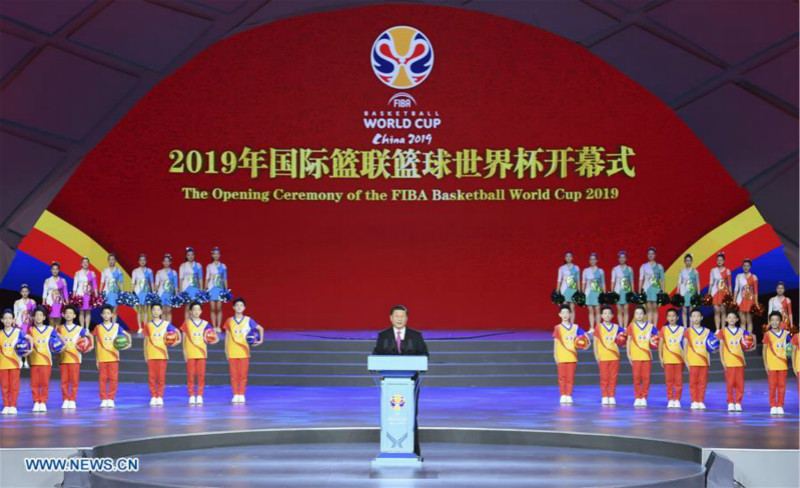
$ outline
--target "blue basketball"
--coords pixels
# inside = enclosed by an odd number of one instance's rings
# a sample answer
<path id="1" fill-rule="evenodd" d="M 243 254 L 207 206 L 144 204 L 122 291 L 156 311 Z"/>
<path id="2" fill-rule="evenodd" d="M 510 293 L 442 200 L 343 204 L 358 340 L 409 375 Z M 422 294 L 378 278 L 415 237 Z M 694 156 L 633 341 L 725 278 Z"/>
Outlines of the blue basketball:
<path id="1" fill-rule="evenodd" d="M 49 346 L 52 353 L 58 354 L 64 349 L 64 343 L 58 336 L 54 335 L 50 337 Z"/>
<path id="2" fill-rule="evenodd" d="M 27 340 L 22 339 L 16 343 L 15 348 L 16 353 L 20 356 L 22 356 L 28 353 L 30 349 L 30 345 Z"/>
<path id="3" fill-rule="evenodd" d="M 260 334 L 258 330 L 259 329 L 252 329 L 246 336 L 246 340 L 249 345 L 252 345 L 261 340 Z"/>
<path id="4" fill-rule="evenodd" d="M 709 336 L 706 341 L 706 347 L 708 352 L 713 353 L 718 352 L 720 348 L 720 342 L 718 338 L 713 335 L 709 334 Z"/>

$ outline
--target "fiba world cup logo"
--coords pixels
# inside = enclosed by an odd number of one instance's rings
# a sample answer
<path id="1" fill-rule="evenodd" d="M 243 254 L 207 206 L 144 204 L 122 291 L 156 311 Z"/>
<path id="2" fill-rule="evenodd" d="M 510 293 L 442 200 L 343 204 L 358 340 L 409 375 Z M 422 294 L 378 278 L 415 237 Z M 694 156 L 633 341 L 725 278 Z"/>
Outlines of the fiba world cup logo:
<path id="1" fill-rule="evenodd" d="M 402 394 L 395 394 L 390 397 L 390 407 L 394 410 L 401 410 L 405 405 L 405 400 Z"/>
<path id="2" fill-rule="evenodd" d="M 385 84 L 396 89 L 408 89 L 417 86 L 427 78 L 433 68 L 434 55 L 432 45 L 426 36 L 416 28 L 405 26 L 396 26 L 386 30 L 379 35 L 373 45 L 371 53 L 371 62 L 374 73 Z"/>

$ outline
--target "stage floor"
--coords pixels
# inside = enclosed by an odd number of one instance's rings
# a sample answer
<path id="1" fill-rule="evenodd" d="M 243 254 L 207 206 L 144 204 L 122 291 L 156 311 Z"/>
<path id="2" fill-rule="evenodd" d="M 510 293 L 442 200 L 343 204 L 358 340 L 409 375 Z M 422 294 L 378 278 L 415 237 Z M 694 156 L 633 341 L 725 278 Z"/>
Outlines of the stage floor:
<path id="1" fill-rule="evenodd" d="M 420 400 L 420 425 L 427 427 L 474 427 L 545 430 L 632 436 L 679 441 L 707 448 L 774 449 L 798 449 L 798 396 L 795 379 L 791 379 L 787 390 L 786 417 L 770 417 L 766 381 L 746 381 L 743 413 L 728 414 L 725 410 L 725 383 L 709 383 L 706 402 L 709 411 L 689 411 L 688 386 L 684 386 L 684 409 L 668 411 L 663 384 L 652 385 L 648 409 L 632 408 L 632 387 L 626 384 L 617 389 L 617 407 L 601 407 L 599 386 L 577 386 L 574 395 L 576 405 L 559 406 L 557 388 L 548 386 L 476 388 L 423 387 Z M 83 382 L 79 390 L 77 411 L 61 411 L 60 384 L 52 381 L 47 414 L 33 413 L 29 383 L 25 379 L 21 385 L 19 415 L 0 417 L 2 448 L 33 448 L 56 447 L 84 448 L 125 439 L 179 434 L 276 428 L 343 427 L 378 426 L 379 388 L 347 387 L 248 387 L 246 405 L 230 405 L 230 387 L 221 385 L 207 387 L 202 407 L 188 407 L 186 387 L 170 386 L 165 392 L 165 407 L 149 408 L 149 393 L 146 385 L 139 383 L 120 383 L 115 409 L 99 409 L 97 382 Z"/>

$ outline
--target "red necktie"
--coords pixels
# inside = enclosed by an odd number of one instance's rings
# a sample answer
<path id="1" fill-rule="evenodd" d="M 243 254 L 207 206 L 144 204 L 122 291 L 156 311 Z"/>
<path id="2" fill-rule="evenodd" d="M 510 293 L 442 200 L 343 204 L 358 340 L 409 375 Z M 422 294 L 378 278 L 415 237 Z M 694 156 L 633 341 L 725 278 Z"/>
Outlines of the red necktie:
<path id="1" fill-rule="evenodd" d="M 398 354 L 402 354 L 401 347 L 402 340 L 400 331 L 397 331 L 396 334 L 396 339 Z"/>

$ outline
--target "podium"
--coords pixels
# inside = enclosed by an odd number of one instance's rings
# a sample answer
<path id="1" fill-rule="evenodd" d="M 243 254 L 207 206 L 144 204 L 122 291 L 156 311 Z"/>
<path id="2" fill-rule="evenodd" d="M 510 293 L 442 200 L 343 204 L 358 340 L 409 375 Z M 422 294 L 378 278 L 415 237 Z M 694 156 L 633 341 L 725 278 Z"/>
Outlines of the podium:
<path id="1" fill-rule="evenodd" d="M 418 385 L 413 376 L 428 370 L 428 356 L 376 355 L 370 355 L 368 359 L 368 370 L 378 372 L 381 377 L 380 383 L 381 391 L 381 414 L 380 453 L 372 462 L 372 467 L 422 467 L 422 460 L 414 453 L 416 410 L 416 391 Z"/>

